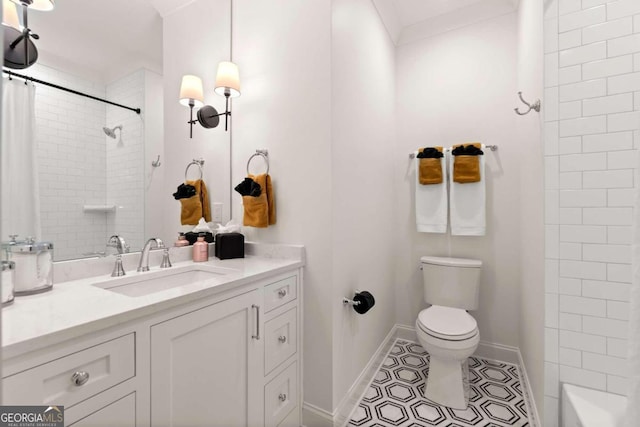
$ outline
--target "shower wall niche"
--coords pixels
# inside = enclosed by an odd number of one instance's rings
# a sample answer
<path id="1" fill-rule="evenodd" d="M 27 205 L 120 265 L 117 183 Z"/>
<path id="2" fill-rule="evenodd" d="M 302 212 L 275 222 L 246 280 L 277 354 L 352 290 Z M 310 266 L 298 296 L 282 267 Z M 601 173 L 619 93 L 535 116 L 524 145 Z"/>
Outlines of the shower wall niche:
<path id="1" fill-rule="evenodd" d="M 110 253 L 114 250 L 106 247 L 107 239 L 114 234 L 122 235 L 133 250 L 140 250 L 144 236 L 145 184 L 145 114 L 138 115 L 134 112 L 42 85 L 36 85 L 36 140 L 40 187 L 43 240 L 53 241 L 56 260 L 65 260 Z M 108 84 L 98 83 L 37 63 L 28 70 L 28 75 L 101 98 L 141 109 L 145 103 L 145 80 L 160 77 L 147 70 L 140 69 Z M 116 130 L 116 139 L 108 137 L 103 130 L 105 126 L 111 128 L 122 124 L 122 131 Z"/>

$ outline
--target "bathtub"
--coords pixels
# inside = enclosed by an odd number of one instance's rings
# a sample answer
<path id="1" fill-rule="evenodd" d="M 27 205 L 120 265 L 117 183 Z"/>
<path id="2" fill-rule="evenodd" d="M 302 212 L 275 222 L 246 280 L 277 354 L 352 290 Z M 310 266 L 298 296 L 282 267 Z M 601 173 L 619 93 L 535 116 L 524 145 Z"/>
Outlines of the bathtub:
<path id="1" fill-rule="evenodd" d="M 572 385 L 564 384 L 562 387 L 562 427 L 618 427 L 622 419 L 626 406 L 626 397 L 622 396 Z"/>

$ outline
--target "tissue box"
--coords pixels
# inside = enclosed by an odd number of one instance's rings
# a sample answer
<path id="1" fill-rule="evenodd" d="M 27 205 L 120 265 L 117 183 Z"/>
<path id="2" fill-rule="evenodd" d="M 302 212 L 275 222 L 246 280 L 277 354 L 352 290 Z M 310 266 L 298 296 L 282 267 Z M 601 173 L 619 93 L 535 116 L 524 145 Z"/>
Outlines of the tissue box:
<path id="1" fill-rule="evenodd" d="M 230 233 L 220 233 L 216 235 L 215 242 L 215 256 L 220 259 L 244 258 L 244 235 L 236 232 Z"/>

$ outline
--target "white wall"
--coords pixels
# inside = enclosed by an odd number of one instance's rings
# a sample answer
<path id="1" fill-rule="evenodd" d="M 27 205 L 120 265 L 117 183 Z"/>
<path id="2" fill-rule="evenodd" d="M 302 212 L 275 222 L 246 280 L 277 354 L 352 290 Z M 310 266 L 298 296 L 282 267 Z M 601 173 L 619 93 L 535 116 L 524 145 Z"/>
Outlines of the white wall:
<path id="1" fill-rule="evenodd" d="M 332 380 L 333 376 L 332 333 L 333 306 L 341 303 L 333 298 L 332 288 L 331 131 L 331 1 L 325 0 L 256 2 L 251 0 L 235 0 L 233 15 L 233 59 L 239 65 L 243 89 L 242 96 L 234 101 L 233 142 L 233 187 L 245 177 L 247 158 L 259 148 L 268 148 L 277 208 L 277 225 L 264 229 L 244 229 L 248 239 L 269 242 L 302 243 L 306 248 L 307 264 L 304 270 L 304 386 L 304 400 L 326 411 L 332 411 Z M 241 198 L 234 192 L 233 218 L 241 220 Z"/>
<path id="2" fill-rule="evenodd" d="M 332 180 L 332 243 L 333 281 L 333 405 L 337 406 L 395 323 L 394 250 L 394 229 L 390 226 L 395 220 L 393 173 L 393 157 L 395 146 L 395 48 L 370 0 L 332 0 L 332 122 L 331 162 Z M 359 315 L 350 307 L 343 307 L 339 302 L 342 297 L 352 297 L 356 289 L 369 291 L 376 297 L 376 306 L 367 314 Z"/>
<path id="3" fill-rule="evenodd" d="M 473 258 L 483 261 L 479 310 L 473 313 L 478 322 L 482 341 L 518 346 L 520 255 L 514 248 L 520 247 L 520 165 L 529 155 L 516 137 L 514 107 L 516 88 L 516 45 L 517 39 L 516 14 L 502 16 L 397 47 L 397 109 L 398 143 L 394 155 L 396 173 L 395 184 L 395 219 L 392 225 L 397 235 L 396 312 L 399 323 L 413 326 L 420 310 L 424 308 L 422 275 L 419 269 L 419 260 L 422 255 L 440 255 Z M 450 145 L 470 141 L 499 145 L 499 151 L 486 153 L 487 235 L 482 237 L 449 236 L 444 234 L 416 233 L 414 205 L 414 175 L 408 154 L 425 145 Z"/>
<path id="4" fill-rule="evenodd" d="M 626 393 L 629 370 L 626 360 L 629 298 L 633 196 L 637 182 L 635 169 L 637 149 L 640 144 L 640 3 L 636 0 L 581 2 L 551 1 L 545 12 L 545 129 L 546 241 L 545 394 L 545 426 L 557 426 L 559 383 L 566 382 L 622 394 Z"/>
<path id="5" fill-rule="evenodd" d="M 543 120 L 542 115 L 532 111 L 528 116 L 516 117 L 516 132 L 518 144 L 522 147 L 522 152 L 527 153 L 527 160 L 520 162 L 520 194 L 521 224 L 526 225 L 521 228 L 520 257 L 521 275 L 520 273 L 519 347 L 538 412 L 538 418 L 543 409 L 544 355 L 544 320 L 540 310 L 544 305 L 544 198 L 543 139 L 542 134 Z M 518 13 L 518 89 L 530 101 L 543 98 L 543 41 L 542 26 L 543 6 L 539 0 L 521 0 Z"/>
<path id="6" fill-rule="evenodd" d="M 215 129 L 206 129 L 196 123 L 193 128 L 193 139 L 189 139 L 189 109 L 178 102 L 182 75 L 193 74 L 203 79 L 205 104 L 211 105 L 220 112 L 224 112 L 224 98 L 214 93 L 215 78 L 218 63 L 230 58 L 230 0 L 197 0 L 164 17 L 163 23 L 164 123 L 164 159 L 163 163 L 164 185 L 163 204 L 159 210 L 164 216 L 162 231 L 159 237 L 168 242 L 173 242 L 182 228 L 180 221 L 180 202 L 173 198 L 172 194 L 185 179 L 185 168 L 195 158 L 204 158 L 203 178 L 207 186 L 211 203 L 223 203 L 225 213 L 222 220 L 228 220 L 229 214 L 231 184 L 229 178 L 230 132 L 224 132 L 224 121 Z M 189 179 L 199 178 L 195 165 L 189 172 Z"/>

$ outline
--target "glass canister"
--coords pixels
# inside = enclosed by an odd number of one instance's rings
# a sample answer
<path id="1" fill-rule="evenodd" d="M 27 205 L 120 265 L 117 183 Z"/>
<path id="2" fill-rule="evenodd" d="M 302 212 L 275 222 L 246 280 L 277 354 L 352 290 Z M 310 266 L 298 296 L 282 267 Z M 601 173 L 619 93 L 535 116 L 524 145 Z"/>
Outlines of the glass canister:
<path id="1" fill-rule="evenodd" d="M 10 259 L 10 254 L 11 252 L 10 247 L 17 244 L 18 243 L 17 239 L 18 235 L 13 234 L 15 235 L 9 235 L 10 240 L 8 241 L 2 242 L 2 260 L 9 261 Z"/>
<path id="2" fill-rule="evenodd" d="M 11 261 L 15 262 L 15 275 L 14 288 L 16 296 L 33 294 L 47 291 L 53 288 L 53 243 L 49 242 L 37 242 L 32 238 L 28 237 L 25 241 L 19 241 L 7 247 Z"/>
<path id="3" fill-rule="evenodd" d="M 4 259 L 1 263 L 2 267 L 1 274 L 1 302 L 2 306 L 6 306 L 12 304 L 14 300 L 14 291 L 15 269 L 15 263 L 11 261 L 4 261 Z"/>

